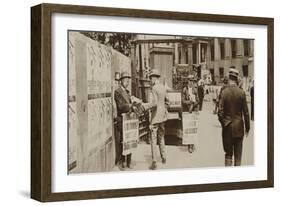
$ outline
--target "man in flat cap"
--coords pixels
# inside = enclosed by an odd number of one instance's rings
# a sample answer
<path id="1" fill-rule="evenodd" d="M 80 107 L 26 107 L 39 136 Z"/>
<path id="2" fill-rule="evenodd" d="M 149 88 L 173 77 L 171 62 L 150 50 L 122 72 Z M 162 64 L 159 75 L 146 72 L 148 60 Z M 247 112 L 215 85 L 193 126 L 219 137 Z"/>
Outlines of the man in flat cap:
<path id="1" fill-rule="evenodd" d="M 127 155 L 122 155 L 123 151 L 123 141 L 122 120 L 122 115 L 123 113 L 127 113 L 132 111 L 132 107 L 131 96 L 128 89 L 127 89 L 130 84 L 130 82 L 131 76 L 127 73 L 129 72 L 122 72 L 119 81 L 121 82 L 120 83 L 119 87 L 115 90 L 114 97 L 116 103 L 117 111 L 117 128 L 118 132 L 116 134 L 116 142 L 118 150 L 117 154 L 117 158 L 119 163 L 119 167 L 122 171 L 123 170 L 127 167 L 128 168 L 132 168 L 131 162 L 131 158 L 132 154 L 131 153 Z"/>
<path id="2" fill-rule="evenodd" d="M 238 80 L 239 72 L 234 68 L 230 68 L 229 73 L 229 82 L 228 86 L 223 89 L 221 93 L 221 97 L 219 103 L 218 117 L 220 122 L 222 126 L 223 140 L 223 146 L 225 153 L 225 166 L 232 166 L 232 158 L 234 153 L 234 166 L 241 166 L 242 150 L 244 133 L 247 136 L 250 129 L 249 115 L 245 92 L 238 87 Z M 244 126 L 246 131 L 244 132 Z"/>
<path id="3" fill-rule="evenodd" d="M 150 169 L 154 170 L 157 168 L 156 157 L 156 148 L 157 142 L 159 143 L 160 155 L 162 159 L 162 163 L 164 164 L 166 163 L 165 144 L 164 136 L 165 132 L 165 122 L 167 118 L 167 108 L 168 101 L 166 97 L 167 92 L 165 87 L 162 83 L 161 85 L 159 78 L 160 78 L 160 74 L 158 70 L 157 69 L 153 69 L 151 74 L 149 75 L 152 85 L 152 91 L 150 96 L 149 101 L 151 108 L 151 143 L 152 159 L 152 163 L 150 167 Z"/>

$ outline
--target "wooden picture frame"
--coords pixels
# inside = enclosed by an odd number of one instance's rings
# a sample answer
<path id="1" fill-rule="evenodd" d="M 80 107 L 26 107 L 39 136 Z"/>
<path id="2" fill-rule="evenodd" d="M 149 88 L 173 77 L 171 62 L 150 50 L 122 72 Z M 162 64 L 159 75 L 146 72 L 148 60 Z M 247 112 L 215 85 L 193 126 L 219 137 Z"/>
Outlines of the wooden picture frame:
<path id="1" fill-rule="evenodd" d="M 69 5 L 46 4 L 41 4 L 31 8 L 31 198 L 44 202 L 103 198 L 132 196 L 151 195 L 197 192 L 228 190 L 258 188 L 273 187 L 274 183 L 274 77 L 274 51 L 274 20 L 270 18 L 220 15 L 163 11 L 111 8 Z M 52 97 L 51 86 L 52 88 L 51 77 L 52 56 L 51 52 L 52 42 L 51 36 L 52 28 L 51 16 L 56 13 L 72 14 L 81 15 L 91 15 L 120 17 L 171 20 L 177 20 L 197 22 L 208 22 L 259 25 L 267 26 L 267 77 L 268 81 L 267 90 L 268 94 L 267 105 L 267 180 L 206 184 L 182 185 L 175 185 L 156 187 L 125 189 L 117 189 L 88 191 L 70 192 L 54 193 L 51 188 L 52 182 L 52 164 L 51 160 L 52 150 L 52 143 L 51 139 L 52 131 L 52 110 L 51 105 Z"/>

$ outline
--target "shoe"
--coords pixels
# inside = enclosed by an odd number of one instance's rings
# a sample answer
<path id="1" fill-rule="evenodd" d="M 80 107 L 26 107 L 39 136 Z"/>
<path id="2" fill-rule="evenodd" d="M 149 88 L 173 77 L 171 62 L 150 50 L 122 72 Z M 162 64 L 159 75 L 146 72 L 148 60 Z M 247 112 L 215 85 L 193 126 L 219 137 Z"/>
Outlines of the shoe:
<path id="1" fill-rule="evenodd" d="M 232 158 L 225 158 L 225 166 L 227 167 L 232 166 Z"/>
<path id="2" fill-rule="evenodd" d="M 158 169 L 157 168 L 157 165 L 155 161 L 153 161 L 149 169 L 154 170 Z"/>
<path id="3" fill-rule="evenodd" d="M 234 162 L 234 166 L 241 166 L 241 159 L 235 159 Z"/>
<path id="4" fill-rule="evenodd" d="M 189 153 L 193 153 L 195 149 L 194 146 L 195 145 L 188 145 L 188 151 Z"/>
<path id="5" fill-rule="evenodd" d="M 119 165 L 119 169 L 120 171 L 124 171 L 126 167 L 125 166 L 124 162 L 121 162 Z"/>
<path id="6" fill-rule="evenodd" d="M 165 164 L 166 164 L 166 158 L 162 158 L 162 163 Z"/>
<path id="7" fill-rule="evenodd" d="M 133 168 L 132 164 L 127 164 L 127 168 L 132 169 L 133 169 Z"/>

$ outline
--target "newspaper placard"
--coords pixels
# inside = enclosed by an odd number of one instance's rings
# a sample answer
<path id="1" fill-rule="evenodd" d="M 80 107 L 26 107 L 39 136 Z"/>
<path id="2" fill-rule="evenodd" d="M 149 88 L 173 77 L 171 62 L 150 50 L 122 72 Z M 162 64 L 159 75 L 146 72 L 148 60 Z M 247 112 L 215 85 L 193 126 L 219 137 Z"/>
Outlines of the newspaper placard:
<path id="1" fill-rule="evenodd" d="M 167 92 L 167 97 L 169 101 L 170 105 L 168 106 L 171 108 L 180 108 L 182 103 L 181 98 L 181 93 L 179 92 Z"/>
<path id="2" fill-rule="evenodd" d="M 195 113 L 183 112 L 182 114 L 183 120 L 182 118 L 183 128 L 183 135 L 182 144 L 186 145 L 188 144 L 192 144 L 196 145 L 198 142 L 198 128 L 199 118 L 199 114 L 194 112 Z"/>
<path id="3" fill-rule="evenodd" d="M 121 154 L 126 155 L 132 153 L 137 147 L 139 136 L 139 121 L 138 117 L 135 113 L 131 113 L 129 114 L 123 114 L 122 116 L 123 122 L 122 120 L 123 138 L 123 153 Z"/>

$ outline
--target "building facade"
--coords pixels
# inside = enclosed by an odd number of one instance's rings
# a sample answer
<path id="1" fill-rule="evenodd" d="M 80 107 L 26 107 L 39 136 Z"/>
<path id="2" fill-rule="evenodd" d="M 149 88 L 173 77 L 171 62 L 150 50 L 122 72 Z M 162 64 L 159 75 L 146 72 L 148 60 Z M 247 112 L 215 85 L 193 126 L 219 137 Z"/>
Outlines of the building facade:
<path id="1" fill-rule="evenodd" d="M 148 35 L 137 35 L 133 49 L 135 57 L 135 68 L 141 79 L 146 79 L 150 70 L 153 68 L 159 69 L 162 77 L 162 81 L 171 88 L 175 87 L 173 83 L 173 78 L 185 78 L 188 74 L 193 74 L 199 78 L 197 79 L 203 79 L 208 84 L 221 84 L 222 79 L 227 75 L 230 67 L 234 67 L 239 70 L 239 72 L 244 88 L 248 87 L 249 82 L 254 78 L 254 40 L 250 39 L 213 38 L 192 37 L 172 36 Z M 207 80 L 211 75 L 211 79 Z"/>

